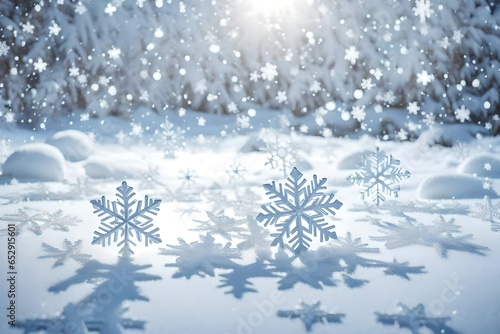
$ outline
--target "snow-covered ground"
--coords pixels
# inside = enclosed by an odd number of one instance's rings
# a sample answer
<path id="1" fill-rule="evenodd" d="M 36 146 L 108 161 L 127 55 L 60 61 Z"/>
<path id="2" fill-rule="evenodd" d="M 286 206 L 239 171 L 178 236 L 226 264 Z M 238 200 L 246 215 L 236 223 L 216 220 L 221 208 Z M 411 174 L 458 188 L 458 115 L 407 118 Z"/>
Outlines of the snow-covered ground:
<path id="1" fill-rule="evenodd" d="M 9 328 L 2 314 L 0 333 L 84 333 L 88 331 L 114 333 L 348 333 L 497 333 L 500 326 L 500 207 L 500 138 L 472 138 L 464 129 L 433 129 L 414 142 L 386 142 L 367 137 L 353 139 L 310 136 L 288 131 L 283 118 L 258 111 L 245 129 L 237 131 L 236 117 L 191 113 L 181 116 L 171 112 L 167 124 L 162 117 L 143 110 L 136 113 L 133 121 L 110 118 L 80 122 L 71 118 L 43 131 L 23 130 L 7 124 L 0 124 L 0 164 L 4 173 L 0 180 L 0 219 L 3 229 L 12 222 L 17 228 L 17 270 L 16 329 Z M 284 184 L 295 166 L 307 180 L 327 178 L 324 191 L 343 203 L 323 217 L 339 238 L 319 243 L 319 236 L 313 237 L 310 248 L 295 255 L 288 246 L 283 250 L 271 245 L 277 227 L 257 222 L 256 217 L 272 204 L 263 184 Z M 159 212 L 141 217 L 144 230 L 152 231 L 149 247 L 136 240 L 131 259 L 119 258 L 119 247 L 112 237 L 104 249 L 100 244 L 101 219 L 107 214 L 97 206 L 117 199 L 118 187 L 133 187 L 134 198 L 155 206 L 150 200 L 160 199 Z M 401 178 L 398 198 L 389 196 L 377 206 L 368 195 L 363 200 L 355 181 L 359 166 L 377 148 L 400 161 L 401 173 L 411 173 Z M 455 146 L 427 145 L 446 135 Z M 1 232 L 1 255 L 7 252 L 7 230 Z M 6 313 L 8 299 L 1 297 L 0 308 Z M 2 256 L 2 273 L 7 273 L 6 256 Z M 67 129 L 82 130 L 87 136 L 77 132 L 59 132 Z M 297 216 L 307 211 L 303 206 Z M 2 283 L 2 297 L 7 293 Z"/>

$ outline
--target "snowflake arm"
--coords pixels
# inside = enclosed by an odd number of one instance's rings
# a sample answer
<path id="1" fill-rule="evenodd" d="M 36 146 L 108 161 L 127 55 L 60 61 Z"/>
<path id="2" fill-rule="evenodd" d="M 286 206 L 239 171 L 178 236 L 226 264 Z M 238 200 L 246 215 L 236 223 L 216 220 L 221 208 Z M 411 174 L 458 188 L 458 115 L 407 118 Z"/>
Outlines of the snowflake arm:
<path id="1" fill-rule="evenodd" d="M 309 248 L 312 238 L 309 236 L 319 236 L 321 242 L 337 238 L 336 233 L 332 231 L 335 227 L 324 220 L 323 216 L 330 214 L 335 215 L 335 209 L 340 209 L 342 203 L 334 198 L 334 195 L 328 195 L 324 194 L 326 178 L 320 180 L 314 175 L 310 184 L 306 186 L 307 182 L 303 177 L 303 174 L 295 167 L 288 177 L 285 186 L 281 183 L 277 185 L 274 181 L 270 184 L 265 184 L 266 194 L 274 203 L 262 206 L 262 211 L 255 219 L 266 226 L 271 225 L 276 227 L 277 232 L 270 235 L 274 238 L 272 246 L 279 245 L 282 249 L 286 243 L 291 243 L 295 253 L 298 253 Z"/>
<path id="2" fill-rule="evenodd" d="M 117 193 L 118 201 L 109 202 L 103 195 L 100 200 L 92 200 L 91 203 L 95 209 L 94 212 L 101 220 L 101 226 L 94 233 L 94 237 L 92 244 L 110 245 L 113 242 L 117 242 L 119 238 L 123 239 L 116 246 L 121 247 L 120 252 L 123 256 L 128 256 L 134 253 L 131 246 L 137 246 L 133 239 L 134 237 L 139 242 L 143 241 L 146 247 L 151 243 L 160 243 L 159 228 L 155 228 L 152 222 L 153 216 L 157 214 L 161 200 L 151 199 L 146 195 L 143 201 L 133 199 L 135 195 L 133 188 L 128 186 L 124 181 L 121 186 L 117 188 Z"/>

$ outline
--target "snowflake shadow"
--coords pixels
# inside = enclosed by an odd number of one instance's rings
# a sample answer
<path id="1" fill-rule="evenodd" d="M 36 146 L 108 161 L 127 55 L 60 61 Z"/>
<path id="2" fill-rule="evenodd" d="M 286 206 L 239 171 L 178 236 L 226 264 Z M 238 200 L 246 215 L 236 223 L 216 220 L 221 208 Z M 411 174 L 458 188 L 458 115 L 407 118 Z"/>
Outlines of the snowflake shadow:
<path id="1" fill-rule="evenodd" d="M 63 333 L 86 333 L 90 332 L 111 333 L 121 333 L 125 329 L 144 330 L 146 322 L 123 317 L 123 315 L 128 309 L 125 305 L 132 301 L 138 301 L 149 302 L 148 298 L 141 294 L 136 282 L 149 282 L 162 279 L 161 277 L 142 272 L 153 265 L 135 265 L 130 258 L 120 257 L 116 264 L 107 264 L 94 260 L 87 261 L 77 270 L 73 276 L 63 280 L 50 287 L 48 291 L 56 294 L 66 291 L 72 286 L 89 283 L 94 285 L 93 291 L 75 303 L 68 303 L 60 314 L 53 316 L 21 320 L 15 325 L 25 333 L 36 333 L 43 331 L 50 334 Z"/>
<path id="2" fill-rule="evenodd" d="M 408 262 L 386 261 L 367 258 L 362 254 L 377 254 L 381 251 L 377 248 L 371 248 L 359 238 L 353 238 L 349 233 L 345 236 L 332 241 L 332 245 L 322 246 L 315 250 L 310 250 L 296 254 L 293 248 L 288 246 L 284 249 L 279 248 L 273 253 L 263 252 L 259 253 L 252 259 L 242 256 L 241 249 L 236 248 L 229 242 L 224 245 L 216 242 L 212 235 L 208 234 L 199 236 L 201 240 L 189 243 L 179 238 L 179 245 L 167 245 L 170 249 L 162 249 L 160 254 L 176 257 L 174 261 L 165 265 L 177 269 L 172 277 L 189 279 L 193 276 L 203 277 L 208 276 L 220 278 L 221 283 L 218 287 L 226 290 L 224 294 L 230 294 L 239 300 L 247 293 L 258 292 L 253 282 L 253 278 L 267 278 L 277 280 L 278 290 L 290 290 L 300 283 L 315 289 L 320 289 L 337 286 L 340 281 L 335 277 L 341 277 L 344 284 L 350 288 L 360 288 L 370 281 L 355 277 L 358 268 L 369 268 L 382 269 L 385 275 L 396 276 L 409 281 L 412 274 L 425 274 L 424 266 L 411 266 Z M 255 238 L 265 235 L 254 234 Z M 247 259 L 242 264 L 242 258 Z"/>
<path id="3" fill-rule="evenodd" d="M 397 314 L 389 314 L 375 313 L 378 322 L 386 326 L 397 325 L 401 328 L 407 328 L 414 334 L 421 333 L 421 328 L 427 328 L 431 333 L 438 334 L 442 333 L 453 334 L 459 334 L 459 332 L 450 327 L 445 323 L 452 319 L 449 317 L 433 317 L 426 314 L 424 305 L 420 304 L 412 308 L 410 308 L 403 304 L 399 304 L 400 312 Z"/>

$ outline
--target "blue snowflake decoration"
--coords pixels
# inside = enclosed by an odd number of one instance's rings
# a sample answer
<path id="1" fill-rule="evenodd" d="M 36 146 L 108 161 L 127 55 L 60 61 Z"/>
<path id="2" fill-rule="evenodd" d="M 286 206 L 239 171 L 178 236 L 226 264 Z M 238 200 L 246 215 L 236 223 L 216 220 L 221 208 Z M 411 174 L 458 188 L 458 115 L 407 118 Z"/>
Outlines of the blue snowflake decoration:
<path id="1" fill-rule="evenodd" d="M 360 192 L 363 198 L 369 198 L 378 205 L 386 199 L 385 195 L 397 197 L 400 189 L 398 183 L 403 179 L 410 177 L 410 172 L 403 170 L 399 160 L 394 159 L 392 155 L 387 155 L 377 147 L 375 152 L 371 153 L 368 157 L 363 156 L 363 162 L 359 165 L 362 170 L 351 175 L 347 178 L 350 182 L 355 183 L 360 187 Z"/>
<path id="2" fill-rule="evenodd" d="M 306 185 L 307 180 L 303 178 L 303 174 L 294 167 L 285 184 L 278 184 L 274 181 L 270 184 L 264 184 L 266 194 L 274 203 L 262 206 L 262 212 L 255 218 L 266 226 L 273 225 L 277 228 L 277 232 L 270 235 L 274 238 L 271 245 L 278 245 L 282 248 L 289 244 L 294 252 L 298 253 L 308 249 L 312 240 L 311 236 L 315 237 L 319 234 L 320 242 L 338 238 L 333 230 L 336 226 L 325 221 L 323 217 L 329 214 L 335 215 L 335 211 L 343 205 L 340 201 L 334 199 L 334 194 L 328 195 L 324 194 L 326 178 L 318 179 L 315 174 L 309 185 Z"/>
<path id="3" fill-rule="evenodd" d="M 153 216 L 157 214 L 161 200 L 157 199 L 151 199 L 146 195 L 143 201 L 134 199 L 135 194 L 132 187 L 128 186 L 126 182 L 122 182 L 121 186 L 117 188 L 117 194 L 118 200 L 110 202 L 103 195 L 100 200 L 92 200 L 91 203 L 95 209 L 93 214 L 97 214 L 101 221 L 101 225 L 94 233 L 94 237 L 92 244 L 110 245 L 113 242 L 120 240 L 116 246 L 121 247 L 120 252 L 125 258 L 134 253 L 131 246 L 136 246 L 135 239 L 139 242 L 144 241 L 146 247 L 151 243 L 162 243 L 158 233 L 159 229 L 153 226 Z"/>

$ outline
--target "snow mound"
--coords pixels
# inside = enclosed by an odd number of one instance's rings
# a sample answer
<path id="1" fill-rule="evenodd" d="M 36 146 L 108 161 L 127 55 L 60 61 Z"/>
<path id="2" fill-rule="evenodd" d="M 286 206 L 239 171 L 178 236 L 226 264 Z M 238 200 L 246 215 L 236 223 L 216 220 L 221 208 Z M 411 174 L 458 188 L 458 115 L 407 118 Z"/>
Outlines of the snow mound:
<path id="1" fill-rule="evenodd" d="M 481 177 L 500 178 L 500 159 L 497 158 L 491 155 L 477 155 L 471 157 L 467 159 L 458 167 L 458 171 L 463 174 L 470 174 Z"/>
<path id="2" fill-rule="evenodd" d="M 338 162 L 337 167 L 338 170 L 352 170 L 359 169 L 359 165 L 364 162 L 363 161 L 363 156 L 368 156 L 373 152 L 368 150 L 364 150 L 364 151 L 355 152 L 344 157 Z"/>
<path id="3" fill-rule="evenodd" d="M 13 177 L 17 179 L 22 179 L 34 181 L 63 181 L 65 172 L 65 162 L 64 157 L 60 150 L 50 145 L 42 143 L 34 143 L 21 146 L 8 157 L 3 166 L 3 175 Z"/>
<path id="4" fill-rule="evenodd" d="M 112 160 L 106 157 L 93 157 L 88 160 L 84 166 L 86 173 L 90 178 L 97 179 L 101 179 L 105 178 L 112 179 L 121 180 L 134 177 L 140 177 L 145 171 L 141 165 L 131 160 L 125 159 L 114 159 Z"/>
<path id="5" fill-rule="evenodd" d="M 257 134 L 250 134 L 248 138 L 244 145 L 240 148 L 240 152 L 244 153 L 257 152 L 265 150 L 267 146 L 265 141 Z"/>
<path id="6" fill-rule="evenodd" d="M 73 162 L 81 161 L 87 159 L 92 152 L 94 143 L 92 139 L 84 133 L 80 131 L 74 130 L 65 130 L 56 133 L 47 139 L 46 142 L 48 144 L 57 147 L 63 154 L 66 160 Z"/>
<path id="7" fill-rule="evenodd" d="M 484 189 L 482 181 L 476 177 L 463 175 L 436 175 L 426 178 L 420 185 L 418 191 L 418 197 L 425 199 L 458 199 L 481 198 L 487 195 L 491 198 L 496 198 L 497 196 L 493 190 L 489 189 Z"/>

